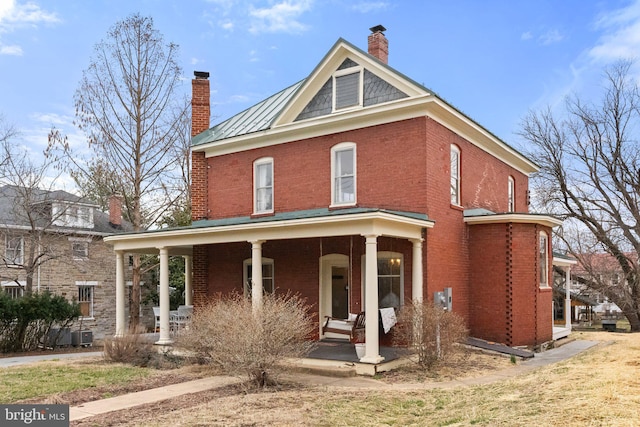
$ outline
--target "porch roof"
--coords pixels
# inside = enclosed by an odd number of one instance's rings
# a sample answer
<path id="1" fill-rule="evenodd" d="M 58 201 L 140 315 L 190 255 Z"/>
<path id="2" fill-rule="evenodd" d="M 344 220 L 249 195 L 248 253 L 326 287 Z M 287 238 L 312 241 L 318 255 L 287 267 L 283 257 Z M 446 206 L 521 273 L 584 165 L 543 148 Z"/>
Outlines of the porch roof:
<path id="1" fill-rule="evenodd" d="M 422 239 L 423 229 L 434 227 L 434 221 L 428 219 L 427 214 L 397 211 L 375 208 L 349 208 L 331 210 L 327 208 L 278 213 L 269 216 L 253 217 L 248 216 L 220 219 L 195 221 L 189 226 L 169 229 L 151 230 L 136 233 L 122 234 L 106 237 L 104 241 L 113 245 L 116 251 L 143 253 L 158 253 L 160 248 L 168 248 L 170 255 L 191 255 L 193 246 L 209 244 L 307 238 L 352 235 L 364 235 L 389 236 L 410 239 Z"/>

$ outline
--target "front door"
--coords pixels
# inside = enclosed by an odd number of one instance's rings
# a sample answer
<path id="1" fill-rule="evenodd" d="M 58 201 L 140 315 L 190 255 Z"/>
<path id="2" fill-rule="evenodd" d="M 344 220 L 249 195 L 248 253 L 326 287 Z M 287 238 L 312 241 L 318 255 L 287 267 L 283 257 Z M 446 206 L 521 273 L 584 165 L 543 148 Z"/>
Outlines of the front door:
<path id="1" fill-rule="evenodd" d="M 334 317 L 344 319 L 348 318 L 349 311 L 348 308 L 348 267 L 337 266 L 333 265 L 331 269 L 331 316 Z"/>
<path id="2" fill-rule="evenodd" d="M 320 308 L 319 313 L 320 319 L 320 325 L 324 324 L 326 316 L 343 319 L 348 318 L 349 312 L 349 259 L 347 255 L 333 254 L 322 256 L 320 260 L 321 267 L 320 290 Z"/>

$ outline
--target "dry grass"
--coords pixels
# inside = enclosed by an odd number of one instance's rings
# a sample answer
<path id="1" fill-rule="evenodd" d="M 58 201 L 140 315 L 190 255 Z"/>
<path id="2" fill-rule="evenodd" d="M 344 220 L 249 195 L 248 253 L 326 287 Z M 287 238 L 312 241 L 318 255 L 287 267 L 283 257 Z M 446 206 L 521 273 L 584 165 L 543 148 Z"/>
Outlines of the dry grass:
<path id="1" fill-rule="evenodd" d="M 291 387 L 275 392 L 245 393 L 238 391 L 192 395 L 186 403 L 175 400 L 164 402 L 164 408 L 142 411 L 138 408 L 118 417 L 92 418 L 90 425 L 160 426 L 167 425 L 212 426 L 442 426 L 523 426 L 527 425 L 634 426 L 638 424 L 640 395 L 640 334 L 575 333 L 575 338 L 614 342 L 609 345 L 603 345 L 568 360 L 508 379 L 484 385 L 466 387 L 434 382 L 433 378 L 425 378 L 403 391 L 397 390 L 398 382 L 416 383 L 418 379 L 409 375 L 382 378 L 380 390 L 359 390 L 327 386 Z M 473 353 L 466 361 L 467 377 L 494 371 L 492 362 L 498 363 L 498 370 L 511 366 L 508 358 L 489 358 Z M 455 374 L 453 366 L 447 366 L 435 380 L 446 380 Z M 137 411 L 143 413 L 143 417 L 136 416 Z"/>

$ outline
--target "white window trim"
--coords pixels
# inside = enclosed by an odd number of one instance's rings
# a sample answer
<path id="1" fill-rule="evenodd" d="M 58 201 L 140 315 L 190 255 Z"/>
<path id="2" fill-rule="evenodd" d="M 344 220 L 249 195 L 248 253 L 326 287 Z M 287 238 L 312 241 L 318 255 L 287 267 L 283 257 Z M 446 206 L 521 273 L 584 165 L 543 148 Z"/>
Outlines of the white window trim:
<path id="1" fill-rule="evenodd" d="M 333 146 L 331 149 L 331 202 L 330 207 L 334 207 L 353 206 L 357 204 L 357 152 L 356 143 L 350 142 L 344 142 Z M 336 200 L 337 196 L 336 191 L 336 172 L 337 168 L 336 161 L 336 153 L 340 151 L 345 151 L 350 149 L 353 150 L 353 177 L 354 199 L 353 201 L 343 202 L 339 202 Z"/>
<path id="2" fill-rule="evenodd" d="M 24 236 L 9 235 L 5 235 L 5 258 L 7 261 L 7 267 L 17 267 L 21 266 L 24 262 Z M 9 257 L 7 255 L 7 251 L 9 247 L 8 242 L 14 239 L 20 239 L 20 259 L 15 259 L 9 260 Z"/>
<path id="3" fill-rule="evenodd" d="M 452 168 L 450 171 L 450 186 L 449 184 L 451 194 L 450 195 L 450 200 L 452 205 L 457 206 L 461 206 L 461 172 L 460 168 L 461 162 L 461 152 L 459 147 L 451 143 L 450 150 L 450 166 L 451 164 L 451 155 L 456 152 L 457 156 L 457 172 L 455 177 Z M 451 184 L 454 179 L 454 177 L 456 181 L 455 192 L 455 198 L 454 200 L 453 188 Z"/>
<path id="4" fill-rule="evenodd" d="M 76 239 L 70 238 L 69 241 L 71 242 L 71 246 L 72 256 L 74 260 L 79 260 L 81 261 L 90 259 L 89 258 L 89 243 L 90 239 Z M 76 254 L 73 248 L 75 244 L 82 244 L 86 245 L 86 249 L 85 254 L 81 256 L 77 255 Z"/>
<path id="5" fill-rule="evenodd" d="M 274 163 L 273 158 L 269 157 L 261 158 L 255 161 L 253 167 L 253 210 L 254 214 L 268 214 L 274 212 L 275 198 L 275 184 L 274 167 Z M 258 210 L 258 173 L 257 175 L 258 166 L 264 165 L 269 163 L 271 166 L 271 178 L 272 182 L 271 187 L 271 209 L 263 210 Z"/>
<path id="6" fill-rule="evenodd" d="M 89 316 L 82 316 L 82 319 L 91 320 L 95 319 L 94 314 L 95 314 L 94 310 L 95 306 L 95 289 L 98 285 L 98 281 L 76 281 L 75 283 L 77 288 L 84 287 L 91 287 L 91 299 L 89 307 Z M 78 303 L 82 302 L 78 298 Z"/>
<path id="7" fill-rule="evenodd" d="M 340 112 L 347 111 L 360 108 L 363 106 L 364 92 L 363 72 L 364 68 L 361 66 L 355 66 L 335 71 L 332 77 L 332 112 Z M 358 98 L 358 104 L 340 108 L 336 108 L 336 91 L 337 89 L 336 78 L 339 77 L 356 73 L 359 74 L 358 90 L 359 94 Z"/>
<path id="8" fill-rule="evenodd" d="M 26 286 L 26 281 L 19 280 L 17 284 L 15 281 L 2 281 L 0 284 L 0 288 L 1 286 L 3 292 L 7 292 L 5 290 L 6 288 L 15 289 L 19 289 L 20 291 L 20 297 L 25 295 L 24 294 L 24 290 Z"/>
<path id="9" fill-rule="evenodd" d="M 507 211 L 510 212 L 514 212 L 515 210 L 515 181 L 513 177 L 509 175 L 508 180 L 508 202 Z"/>
<path id="10" fill-rule="evenodd" d="M 549 281 L 549 238 L 547 233 L 543 231 L 540 231 L 539 236 L 539 242 L 538 255 L 540 259 L 540 248 L 542 248 L 542 243 L 544 239 L 545 244 L 544 246 L 545 250 L 544 271 L 542 271 L 542 264 L 540 267 L 541 274 L 540 281 L 540 288 L 550 288 Z"/>
<path id="11" fill-rule="evenodd" d="M 252 265 L 252 259 L 251 258 L 243 260 L 243 292 L 245 297 L 248 297 L 250 295 L 250 291 L 248 282 L 249 278 L 247 272 L 248 267 Z M 270 265 L 272 273 L 273 273 L 271 278 L 272 284 L 272 292 L 274 295 L 276 291 L 275 280 L 275 272 L 274 259 L 270 258 L 262 257 L 262 265 Z M 264 283 L 264 276 L 263 281 Z"/>

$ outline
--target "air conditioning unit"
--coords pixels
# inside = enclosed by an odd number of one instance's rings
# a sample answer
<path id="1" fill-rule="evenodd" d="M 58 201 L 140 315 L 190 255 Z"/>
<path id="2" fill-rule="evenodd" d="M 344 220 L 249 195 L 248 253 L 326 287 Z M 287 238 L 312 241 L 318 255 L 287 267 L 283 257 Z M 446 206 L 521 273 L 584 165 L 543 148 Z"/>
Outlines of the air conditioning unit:
<path id="1" fill-rule="evenodd" d="M 81 331 L 75 331 L 71 333 L 71 341 L 73 346 L 78 346 L 87 347 L 92 345 L 93 337 L 92 331 L 88 330 L 83 330 Z"/>
<path id="2" fill-rule="evenodd" d="M 45 346 L 50 348 L 71 346 L 71 333 L 69 328 L 53 328 L 49 330 L 49 331 L 44 344 Z"/>

